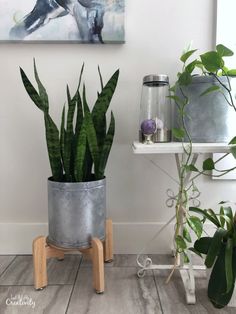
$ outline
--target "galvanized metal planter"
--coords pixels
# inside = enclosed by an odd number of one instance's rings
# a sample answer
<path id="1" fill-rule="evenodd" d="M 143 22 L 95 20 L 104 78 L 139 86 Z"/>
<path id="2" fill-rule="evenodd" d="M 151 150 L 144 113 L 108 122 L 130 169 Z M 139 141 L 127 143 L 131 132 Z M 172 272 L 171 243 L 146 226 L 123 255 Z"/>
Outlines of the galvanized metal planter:
<path id="1" fill-rule="evenodd" d="M 183 87 L 184 94 L 188 97 L 190 102 L 186 107 L 185 123 L 193 142 L 227 142 L 236 135 L 236 115 L 233 109 L 226 101 L 221 93 L 217 92 L 213 92 L 203 96 L 200 96 L 205 90 L 213 85 L 221 85 L 213 76 L 197 76 L 193 78 L 192 82 L 189 86 Z M 177 109 L 175 105 L 174 116 L 174 127 L 179 127 L 179 118 Z M 219 77 L 221 82 L 228 87 L 228 82 L 226 77 Z M 229 99 L 228 91 L 224 91 L 225 98 Z M 177 90 L 177 96 L 182 97 L 180 90 Z M 230 83 L 235 83 L 233 78 Z"/>
<path id="2" fill-rule="evenodd" d="M 48 205 L 49 231 L 48 242 L 59 247 L 66 248 L 85 248 L 90 247 L 91 239 L 93 237 L 98 237 L 101 241 L 105 239 L 106 200 L 106 182 L 105 178 L 101 180 L 86 182 L 78 182 L 72 183 L 56 182 L 49 179 L 48 180 Z"/>

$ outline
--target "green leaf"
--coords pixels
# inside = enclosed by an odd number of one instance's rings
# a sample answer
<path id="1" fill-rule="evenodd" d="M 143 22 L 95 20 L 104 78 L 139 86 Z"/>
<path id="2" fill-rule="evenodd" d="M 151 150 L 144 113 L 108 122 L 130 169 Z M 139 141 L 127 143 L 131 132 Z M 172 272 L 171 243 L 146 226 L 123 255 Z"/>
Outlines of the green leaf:
<path id="1" fill-rule="evenodd" d="M 62 159 L 63 165 L 65 168 L 64 163 L 65 155 L 64 157 L 65 145 L 65 106 L 63 106 L 63 109 L 61 119 L 60 137 L 60 147 Z"/>
<path id="2" fill-rule="evenodd" d="M 221 228 L 218 228 L 215 233 L 212 239 L 207 255 L 205 260 L 205 264 L 207 268 L 211 268 L 213 265 L 217 256 L 218 255 L 222 244 L 222 240 L 225 235 L 228 232 Z"/>
<path id="3" fill-rule="evenodd" d="M 168 89 L 170 90 L 168 91 L 175 93 L 176 91 L 176 85 L 174 85 Z"/>
<path id="4" fill-rule="evenodd" d="M 215 212 L 211 209 L 207 209 L 207 213 L 212 216 L 214 220 L 218 221 L 219 225 L 220 223 L 220 221 L 219 221 L 217 216 Z"/>
<path id="5" fill-rule="evenodd" d="M 231 69 L 226 72 L 228 76 L 233 76 L 231 77 L 236 76 L 236 69 Z"/>
<path id="6" fill-rule="evenodd" d="M 91 113 L 87 112 L 85 112 L 85 119 L 84 117 L 85 124 L 86 134 L 88 142 L 90 152 L 91 152 L 92 157 L 94 164 L 94 170 L 95 178 L 98 179 L 100 178 L 98 177 L 99 171 L 99 154 L 97 138 L 95 128 L 93 122 Z"/>
<path id="7" fill-rule="evenodd" d="M 83 115 L 82 101 L 81 98 L 79 91 L 78 91 L 76 95 L 77 111 L 76 120 L 75 131 L 76 137 L 78 137 L 83 121 L 84 116 Z"/>
<path id="8" fill-rule="evenodd" d="M 183 251 L 184 259 L 184 263 L 187 264 L 190 262 L 188 255 L 184 252 Z"/>
<path id="9" fill-rule="evenodd" d="M 203 210 L 199 208 L 194 207 L 190 207 L 189 210 L 189 211 L 194 212 L 201 215 L 210 221 L 218 227 L 222 227 L 221 226 L 218 220 L 215 220 L 212 216 L 208 214 L 206 210 Z"/>
<path id="10" fill-rule="evenodd" d="M 212 238 L 210 237 L 201 237 L 201 238 L 195 241 L 194 245 L 194 249 L 201 254 L 205 254 L 205 256 L 208 252 L 209 248 L 211 244 Z"/>
<path id="11" fill-rule="evenodd" d="M 232 146 L 231 148 L 230 146 L 230 151 L 234 158 L 236 159 L 236 146 Z"/>
<path id="12" fill-rule="evenodd" d="M 184 53 L 180 58 L 180 59 L 184 64 L 190 56 L 196 51 L 198 50 L 196 48 L 195 50 L 191 50 Z"/>
<path id="13" fill-rule="evenodd" d="M 172 132 L 174 137 L 178 139 L 180 139 L 184 138 L 185 134 L 185 133 L 184 129 L 180 128 L 172 128 Z"/>
<path id="14" fill-rule="evenodd" d="M 206 159 L 203 163 L 203 170 L 206 171 L 212 170 L 216 167 L 215 166 L 214 162 L 212 158 L 210 158 Z"/>
<path id="15" fill-rule="evenodd" d="M 233 254 L 233 240 L 230 238 L 228 238 L 227 241 L 225 253 L 225 268 L 226 278 L 227 288 L 226 293 L 228 293 L 231 289 L 234 283 L 233 278 L 232 262 Z"/>
<path id="16" fill-rule="evenodd" d="M 27 76 L 22 68 L 20 68 L 20 71 L 23 84 L 28 94 L 31 99 L 40 110 L 44 111 L 44 104 L 40 96 L 37 91 L 31 83 Z"/>
<path id="17" fill-rule="evenodd" d="M 210 278 L 208 285 L 208 296 L 213 305 L 217 308 L 221 308 L 227 305 L 229 302 L 232 296 L 234 288 L 234 284 L 232 285 L 231 290 L 227 293 L 226 294 L 227 286 L 225 268 L 225 245 L 222 245 L 217 259 L 212 270 Z M 234 251 L 233 256 L 233 270 L 236 269 L 236 255 Z M 233 283 L 235 280 L 235 271 L 233 271 Z"/>
<path id="18" fill-rule="evenodd" d="M 112 98 L 116 88 L 119 76 L 119 70 L 117 70 L 112 76 L 102 90 L 97 99 L 92 111 L 92 115 L 93 121 L 97 136 L 97 140 L 99 149 L 99 151 L 101 150 L 105 139 L 106 133 L 106 126 L 104 125 L 105 119 L 105 115 L 109 107 Z"/>
<path id="19" fill-rule="evenodd" d="M 227 144 L 232 145 L 236 144 L 236 136 L 232 139 L 231 140 L 231 141 Z"/>
<path id="20" fill-rule="evenodd" d="M 186 71 L 191 74 L 195 68 L 197 63 L 199 62 L 196 60 L 195 60 L 193 61 L 186 66 L 185 71 Z"/>
<path id="21" fill-rule="evenodd" d="M 200 96 L 203 96 L 209 94 L 213 92 L 221 90 L 220 89 L 220 87 L 216 85 L 214 85 L 208 88 L 202 93 L 201 94 Z"/>
<path id="22" fill-rule="evenodd" d="M 202 257 L 201 253 L 194 248 L 195 247 L 191 247 L 189 248 L 188 249 L 188 250 L 194 253 L 202 258 Z"/>
<path id="23" fill-rule="evenodd" d="M 98 70 L 100 81 L 101 86 L 101 90 L 104 88 L 102 75 L 100 69 L 99 65 L 98 68 Z"/>
<path id="24" fill-rule="evenodd" d="M 46 134 L 47 147 L 48 151 L 50 164 L 54 181 L 61 181 L 63 176 L 63 170 L 61 160 L 60 141 L 59 136 L 59 132 L 57 128 L 57 127 L 48 113 L 46 112 L 44 115 Z"/>
<path id="25" fill-rule="evenodd" d="M 179 235 L 178 234 L 175 238 L 176 243 L 178 251 L 180 249 L 182 251 L 186 249 L 187 247 L 187 245 L 184 239 Z"/>
<path id="26" fill-rule="evenodd" d="M 186 165 L 185 168 L 187 172 L 199 172 L 197 168 L 192 164 L 188 165 Z"/>
<path id="27" fill-rule="evenodd" d="M 200 55 L 200 56 L 202 63 L 206 69 L 207 71 L 212 72 L 216 72 L 224 67 L 224 62 L 220 55 L 215 51 L 205 52 L 207 53 Z"/>
<path id="28" fill-rule="evenodd" d="M 181 73 L 178 79 L 178 82 L 180 86 L 185 86 L 189 85 L 192 81 L 192 77 L 190 73 L 186 71 L 185 71 Z"/>
<path id="29" fill-rule="evenodd" d="M 112 145 L 115 132 L 115 121 L 114 117 L 113 112 L 111 112 L 111 116 L 110 125 L 105 139 L 104 144 L 101 151 L 99 161 L 99 172 L 98 176 L 102 179 L 104 176 L 105 169 L 110 152 Z"/>
<path id="30" fill-rule="evenodd" d="M 182 104 L 184 104 L 183 100 L 179 97 L 175 95 L 171 95 L 166 97 L 169 98 L 173 100 L 178 104 L 184 105 Z"/>
<path id="31" fill-rule="evenodd" d="M 187 222 L 190 227 L 195 233 L 198 238 L 200 238 L 202 233 L 203 227 L 201 220 L 197 217 L 196 216 L 192 216 L 188 218 L 187 217 Z"/>
<path id="32" fill-rule="evenodd" d="M 192 240 L 189 232 L 185 226 L 183 229 L 183 235 L 184 239 L 188 241 L 190 244 L 192 241 Z"/>
<path id="33" fill-rule="evenodd" d="M 234 55 L 233 51 L 228 48 L 225 46 L 221 44 L 218 44 L 216 47 L 216 49 L 218 53 L 221 57 L 232 56 Z"/>
<path id="34" fill-rule="evenodd" d="M 71 182 L 72 178 L 72 175 L 74 171 L 70 168 L 74 165 L 73 146 L 73 136 L 74 138 L 73 129 L 73 123 L 75 110 L 76 104 L 76 98 L 71 99 L 70 90 L 69 92 L 69 87 L 67 84 L 67 94 L 68 108 L 67 117 L 66 130 L 65 137 L 64 158 L 64 165 L 66 180 L 67 182 Z"/>
<path id="35" fill-rule="evenodd" d="M 86 149 L 86 124 L 85 120 L 84 120 L 81 127 L 77 142 L 76 147 L 75 157 L 74 164 L 74 173 L 76 181 L 79 182 L 83 181 L 84 177 L 83 176 L 83 168 L 85 159 Z"/>
<path id="36" fill-rule="evenodd" d="M 38 85 L 39 94 L 42 102 L 44 106 L 44 110 L 47 111 L 48 111 L 49 107 L 48 96 L 45 88 L 41 82 L 38 75 L 35 59 L 34 60 L 34 73 L 36 81 Z"/>

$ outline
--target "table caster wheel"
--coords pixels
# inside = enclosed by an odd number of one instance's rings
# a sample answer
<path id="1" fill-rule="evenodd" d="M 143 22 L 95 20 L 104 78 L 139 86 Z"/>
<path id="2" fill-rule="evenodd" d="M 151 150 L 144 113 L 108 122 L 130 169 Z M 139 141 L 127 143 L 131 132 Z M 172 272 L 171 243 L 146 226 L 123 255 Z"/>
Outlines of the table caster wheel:
<path id="1" fill-rule="evenodd" d="M 112 263 L 113 261 L 113 259 L 109 260 L 104 261 L 104 263 Z"/>
<path id="2" fill-rule="evenodd" d="M 98 295 L 104 294 L 104 291 L 99 291 L 95 290 L 96 294 L 100 294 Z"/>
<path id="3" fill-rule="evenodd" d="M 43 287 L 41 287 L 37 289 L 34 290 L 38 291 L 41 291 L 45 289 L 47 287 L 45 286 Z"/>

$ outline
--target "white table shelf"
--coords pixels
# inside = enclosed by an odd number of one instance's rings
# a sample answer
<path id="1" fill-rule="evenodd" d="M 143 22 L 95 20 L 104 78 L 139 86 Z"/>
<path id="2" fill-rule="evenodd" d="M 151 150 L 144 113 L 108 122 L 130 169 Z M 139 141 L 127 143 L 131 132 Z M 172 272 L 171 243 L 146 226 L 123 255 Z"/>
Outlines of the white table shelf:
<path id="1" fill-rule="evenodd" d="M 157 143 L 151 144 L 144 144 L 137 141 L 136 141 L 132 143 L 133 152 L 136 154 L 180 154 L 184 152 L 183 149 L 183 144 L 180 142 Z M 230 151 L 230 147 L 231 146 L 226 143 L 193 143 L 192 146 L 192 153 L 196 153 L 200 154 L 207 153 L 227 153 Z M 189 145 L 188 143 L 184 143 L 185 145 Z"/>
<path id="2" fill-rule="evenodd" d="M 137 141 L 132 143 L 133 154 L 150 154 L 174 154 L 175 156 L 178 173 L 180 176 L 180 159 L 184 151 L 184 147 L 187 148 L 190 143 L 172 142 L 164 143 L 144 144 Z M 195 281 L 194 276 L 193 269 L 205 269 L 201 266 L 192 266 L 191 256 L 189 256 L 190 262 L 188 266 L 184 265 L 183 258 L 180 258 L 180 263 L 178 266 L 185 290 L 186 300 L 188 304 L 195 304 L 196 300 L 195 293 Z M 226 143 L 192 143 L 192 157 L 191 164 L 195 164 L 199 154 L 210 153 L 229 153 L 231 145 L 229 145 Z M 141 268 L 138 272 L 138 276 L 143 276 L 146 270 L 161 269 L 168 269 L 173 268 L 173 266 L 167 265 L 156 265 L 152 264 L 152 260 L 147 257 L 143 264 L 137 263 Z M 164 229 L 168 225 L 175 219 L 175 214 L 163 227 L 156 235 L 155 237 L 159 235 Z M 192 172 L 189 172 L 185 179 L 185 185 L 187 184 L 190 178 Z"/>

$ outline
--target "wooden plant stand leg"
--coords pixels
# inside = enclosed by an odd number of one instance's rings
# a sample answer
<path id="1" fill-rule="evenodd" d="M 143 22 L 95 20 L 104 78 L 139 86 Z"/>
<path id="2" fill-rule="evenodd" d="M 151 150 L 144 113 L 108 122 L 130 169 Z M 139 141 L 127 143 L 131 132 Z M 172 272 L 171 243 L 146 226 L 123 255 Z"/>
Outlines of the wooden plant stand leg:
<path id="1" fill-rule="evenodd" d="M 104 261 L 108 263 L 113 261 L 113 230 L 112 221 L 111 219 L 107 219 L 106 222 L 106 232 L 104 244 Z"/>
<path id="2" fill-rule="evenodd" d="M 47 275 L 46 254 L 46 238 L 42 236 L 40 236 L 33 240 L 33 254 L 34 274 L 34 286 L 36 290 L 42 289 L 43 288 L 47 286 Z"/>
<path id="3" fill-rule="evenodd" d="M 103 245 L 101 241 L 97 238 L 93 238 L 92 241 L 92 250 L 91 255 L 92 253 L 93 273 L 93 284 L 94 288 L 97 293 L 103 293 L 104 291 L 104 264 L 103 249 Z"/>
<path id="4" fill-rule="evenodd" d="M 47 258 L 56 257 L 57 257 L 59 261 L 64 259 L 64 253 L 62 250 L 52 247 L 48 246 L 46 242 L 46 237 L 42 236 L 40 236 L 33 240 L 33 253 L 34 275 L 34 286 L 36 290 L 40 290 L 46 287 L 48 282 L 47 279 Z"/>

